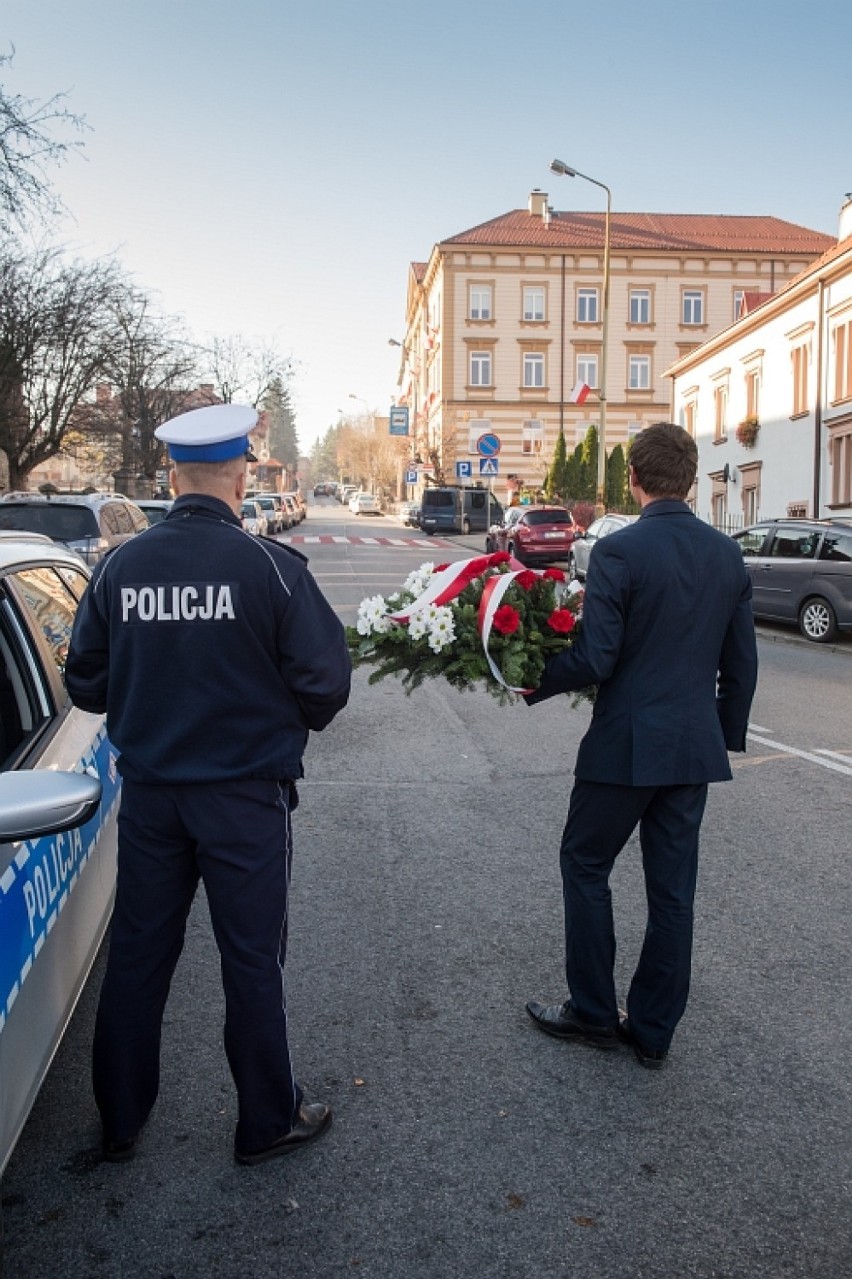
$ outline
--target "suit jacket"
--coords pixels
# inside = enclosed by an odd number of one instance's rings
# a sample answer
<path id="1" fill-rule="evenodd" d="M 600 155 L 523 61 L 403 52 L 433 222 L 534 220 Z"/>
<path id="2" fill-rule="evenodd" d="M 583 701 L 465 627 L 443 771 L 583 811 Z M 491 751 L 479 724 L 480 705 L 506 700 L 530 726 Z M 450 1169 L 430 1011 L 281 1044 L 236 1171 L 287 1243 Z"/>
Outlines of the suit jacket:
<path id="1" fill-rule="evenodd" d="M 696 518 L 684 501 L 658 500 L 646 505 L 638 521 L 596 543 L 588 576 L 581 629 L 574 647 L 548 660 L 541 686 L 526 698 L 530 705 L 559 693 L 599 685 L 592 721 L 578 751 L 575 776 L 590 781 L 639 786 L 690 784 L 726 780 L 732 776 L 726 750 L 744 751 L 748 716 L 756 684 L 757 658 L 749 578 L 737 543 Z"/>

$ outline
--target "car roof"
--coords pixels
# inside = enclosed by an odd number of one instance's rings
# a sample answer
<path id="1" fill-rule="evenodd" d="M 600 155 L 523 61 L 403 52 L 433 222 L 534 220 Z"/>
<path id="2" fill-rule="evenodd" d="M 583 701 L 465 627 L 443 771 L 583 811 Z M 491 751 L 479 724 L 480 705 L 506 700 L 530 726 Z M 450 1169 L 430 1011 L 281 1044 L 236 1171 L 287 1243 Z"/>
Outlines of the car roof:
<path id="1" fill-rule="evenodd" d="M 42 534 L 22 532 L 14 530 L 0 530 L 0 571 L 7 571 L 23 564 L 48 561 L 79 569 L 84 563 L 77 554 Z"/>

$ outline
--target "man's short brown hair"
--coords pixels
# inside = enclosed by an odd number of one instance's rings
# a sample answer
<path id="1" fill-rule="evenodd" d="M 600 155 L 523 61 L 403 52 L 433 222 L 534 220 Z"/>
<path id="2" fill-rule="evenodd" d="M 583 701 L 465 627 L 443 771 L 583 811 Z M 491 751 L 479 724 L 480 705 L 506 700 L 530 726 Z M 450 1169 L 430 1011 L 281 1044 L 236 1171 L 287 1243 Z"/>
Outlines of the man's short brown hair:
<path id="1" fill-rule="evenodd" d="M 634 437 L 629 454 L 629 463 L 635 473 L 636 481 L 649 497 L 685 499 L 693 484 L 697 473 L 698 454 L 695 440 L 685 429 L 673 423 L 663 422 L 653 424 Z"/>

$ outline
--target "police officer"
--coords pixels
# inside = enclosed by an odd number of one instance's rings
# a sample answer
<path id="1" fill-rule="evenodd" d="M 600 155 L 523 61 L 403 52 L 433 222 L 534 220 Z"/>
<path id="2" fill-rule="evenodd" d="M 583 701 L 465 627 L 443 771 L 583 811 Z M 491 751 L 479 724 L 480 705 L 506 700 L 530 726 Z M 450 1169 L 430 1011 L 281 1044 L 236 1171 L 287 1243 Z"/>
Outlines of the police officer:
<path id="1" fill-rule="evenodd" d="M 238 405 L 216 405 L 184 413 L 155 431 L 169 445 L 175 501 L 167 519 L 118 547 L 97 566 L 77 614 L 65 673 L 72 702 L 86 711 L 105 712 L 122 779 L 116 900 L 107 966 L 96 1019 L 92 1080 L 103 1127 L 103 1155 L 114 1162 L 130 1158 L 158 1093 L 161 1025 L 169 987 L 183 944 L 185 923 L 200 877 L 204 883 L 219 951 L 226 1002 L 224 1042 L 240 1105 L 233 1152 L 238 1163 L 252 1164 L 288 1153 L 323 1134 L 332 1119 L 329 1106 L 306 1102 L 291 1070 L 283 980 L 292 846 L 291 818 L 309 730 L 323 730 L 348 701 L 351 667 L 342 626 L 297 551 L 244 532 L 239 518 L 256 410 Z"/>

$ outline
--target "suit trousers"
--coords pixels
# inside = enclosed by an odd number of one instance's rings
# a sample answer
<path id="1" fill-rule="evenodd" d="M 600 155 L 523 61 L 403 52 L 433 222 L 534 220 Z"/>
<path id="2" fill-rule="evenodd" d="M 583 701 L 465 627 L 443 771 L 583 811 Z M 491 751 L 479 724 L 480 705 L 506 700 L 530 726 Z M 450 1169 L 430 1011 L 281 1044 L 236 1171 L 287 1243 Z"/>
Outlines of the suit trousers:
<path id="1" fill-rule="evenodd" d="M 200 877 L 203 881 L 220 958 L 225 1000 L 224 1046 L 239 1098 L 235 1148 L 248 1153 L 265 1148 L 291 1129 L 301 1098 L 290 1061 L 284 981 L 292 839 L 289 786 L 270 780 L 243 779 L 213 784 L 150 785 L 124 780 L 119 818 L 118 880 L 107 964 L 97 1013 L 93 1055 L 93 1084 L 106 1138 L 121 1142 L 137 1135 L 158 1096 L 162 1021 L 171 981 L 184 943 L 186 921 Z"/>
<path id="2" fill-rule="evenodd" d="M 619 1021 L 614 979 L 616 946 L 609 880 L 615 861 L 635 829 L 639 826 L 648 915 L 643 945 L 627 998 L 627 1011 L 633 1033 L 648 1049 L 667 1049 L 686 1005 L 690 981 L 694 898 L 696 888 L 699 832 L 707 797 L 707 784 L 646 787 L 614 785 L 577 779 L 574 784 L 560 852 L 565 921 L 566 975 L 573 1005 L 581 1018 L 595 1025 L 613 1027 Z"/>

